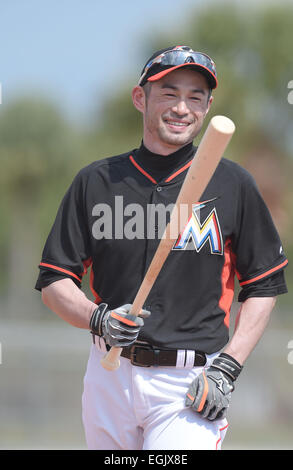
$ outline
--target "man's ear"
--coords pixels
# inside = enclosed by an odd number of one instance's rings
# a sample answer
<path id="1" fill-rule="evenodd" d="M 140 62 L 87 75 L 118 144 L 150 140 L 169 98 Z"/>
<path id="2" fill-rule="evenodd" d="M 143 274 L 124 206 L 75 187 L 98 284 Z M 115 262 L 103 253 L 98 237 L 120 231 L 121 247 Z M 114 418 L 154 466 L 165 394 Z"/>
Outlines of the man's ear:
<path id="1" fill-rule="evenodd" d="M 140 86 L 135 86 L 132 91 L 132 100 L 134 105 L 136 109 L 142 113 L 144 113 L 146 104 L 146 98 L 145 93 L 142 87 Z"/>
<path id="2" fill-rule="evenodd" d="M 210 108 L 214 98 L 212 97 L 214 96 L 210 96 L 208 103 L 207 109 L 205 115 L 206 116 L 209 111 Z"/>

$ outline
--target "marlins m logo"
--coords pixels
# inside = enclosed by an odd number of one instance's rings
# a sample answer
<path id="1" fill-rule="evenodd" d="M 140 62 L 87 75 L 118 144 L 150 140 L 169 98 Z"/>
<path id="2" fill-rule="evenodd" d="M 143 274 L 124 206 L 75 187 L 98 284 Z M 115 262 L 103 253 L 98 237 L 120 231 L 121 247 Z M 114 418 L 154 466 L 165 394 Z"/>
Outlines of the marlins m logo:
<path id="1" fill-rule="evenodd" d="M 200 207 L 205 207 L 200 203 L 195 205 L 192 214 L 187 223 L 184 229 L 181 233 L 172 249 L 175 250 L 196 250 L 198 253 L 207 242 L 209 243 L 211 254 L 223 255 L 223 242 L 221 230 L 216 210 L 214 207 L 202 224 L 200 221 L 197 212 Z"/>

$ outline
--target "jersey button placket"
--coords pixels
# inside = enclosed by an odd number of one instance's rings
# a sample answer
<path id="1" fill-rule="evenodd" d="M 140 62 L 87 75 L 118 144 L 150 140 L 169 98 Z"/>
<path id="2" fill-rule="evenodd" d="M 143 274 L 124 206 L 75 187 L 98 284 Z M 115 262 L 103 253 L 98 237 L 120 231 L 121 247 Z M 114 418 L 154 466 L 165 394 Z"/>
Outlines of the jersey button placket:
<path id="1" fill-rule="evenodd" d="M 161 208 L 159 208 L 155 220 L 152 215 L 150 224 L 153 227 L 149 227 L 148 233 L 151 233 L 151 237 L 147 241 L 146 268 L 149 266 L 152 261 L 153 257 L 160 242 L 160 237 L 162 237 L 166 220 L 160 220 L 160 214 Z M 164 185 L 156 185 L 153 189 L 151 200 L 152 208 L 151 210 L 153 215 L 157 211 L 156 206 L 161 204 L 165 205 L 166 203 L 165 199 L 167 195 L 166 192 L 169 189 Z M 148 302 L 150 305 L 150 312 L 153 308 L 158 309 L 157 303 L 161 301 L 160 292 L 158 291 L 158 287 L 156 282 L 148 298 Z M 158 281 L 162 275 L 159 272 Z M 165 219 L 164 213 L 163 218 Z"/>
<path id="2" fill-rule="evenodd" d="M 148 224 L 150 224 L 147 229 L 148 237 L 147 241 L 146 264 L 146 268 L 150 264 L 158 245 L 158 238 L 159 226 L 157 221 L 155 221 L 155 225 L 150 226 L 153 222 L 152 217 L 148 218 Z M 159 184 L 153 188 L 153 190 L 150 203 L 152 207 L 151 212 L 155 210 L 154 207 L 161 202 L 161 195 L 163 188 Z"/>
<path id="3" fill-rule="evenodd" d="M 153 201 L 155 205 L 161 203 L 161 194 L 157 195 L 157 193 L 163 193 L 161 192 L 165 189 L 162 186 L 158 185 L 155 190 Z M 154 227 L 155 234 L 156 238 L 158 238 L 159 226 L 157 222 Z"/>
<path id="4" fill-rule="evenodd" d="M 158 224 L 155 224 L 154 229 L 156 238 L 158 235 Z M 156 192 L 159 193 L 161 192 L 163 188 L 161 186 L 157 186 L 156 188 Z"/>

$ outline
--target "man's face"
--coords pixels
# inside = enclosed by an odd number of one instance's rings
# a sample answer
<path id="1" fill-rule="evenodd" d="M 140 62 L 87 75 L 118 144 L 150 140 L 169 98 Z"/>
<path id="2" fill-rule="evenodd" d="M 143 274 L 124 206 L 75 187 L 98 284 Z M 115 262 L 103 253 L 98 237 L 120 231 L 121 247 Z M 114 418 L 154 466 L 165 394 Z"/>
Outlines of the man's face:
<path id="1" fill-rule="evenodd" d="M 154 151 L 163 150 L 163 153 L 169 153 L 174 151 L 192 141 L 198 134 L 202 127 L 204 119 L 209 109 L 212 100 L 209 96 L 209 89 L 207 81 L 203 75 L 191 69 L 183 68 L 171 72 L 161 79 L 151 84 L 149 92 L 147 93 L 145 105 L 143 112 L 144 118 L 144 143 L 149 149 Z"/>

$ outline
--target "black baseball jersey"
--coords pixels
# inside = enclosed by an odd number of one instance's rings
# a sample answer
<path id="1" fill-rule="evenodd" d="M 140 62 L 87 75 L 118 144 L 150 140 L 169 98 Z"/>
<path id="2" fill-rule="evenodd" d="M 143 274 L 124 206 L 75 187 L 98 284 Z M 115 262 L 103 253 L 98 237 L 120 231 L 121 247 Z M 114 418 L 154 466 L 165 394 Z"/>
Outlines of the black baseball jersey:
<path id="1" fill-rule="evenodd" d="M 241 288 L 238 300 L 242 301 L 251 296 L 273 296 L 287 292 L 283 270 L 287 263 L 276 228 L 252 177 L 247 171 L 234 162 L 223 157 L 200 201 L 194 201 L 194 209 L 168 257 L 144 305 L 152 314 L 146 321 L 139 338 L 158 347 L 182 349 L 199 349 L 209 354 L 218 351 L 229 341 L 229 316 L 234 294 L 234 280 L 238 278 Z M 85 167 L 78 173 L 64 197 L 45 245 L 40 266 L 40 273 L 36 286 L 37 290 L 59 279 L 69 276 L 80 288 L 85 272 L 90 268 L 90 285 L 96 303 L 106 302 L 111 309 L 127 303 L 132 303 L 156 250 L 172 209 L 195 152 L 196 148 L 189 144 L 169 156 L 156 155 L 146 149 L 142 143 L 140 148 L 124 154 L 99 160 Z"/>

